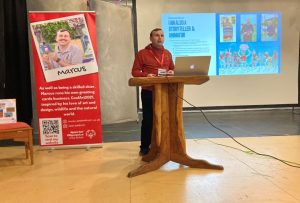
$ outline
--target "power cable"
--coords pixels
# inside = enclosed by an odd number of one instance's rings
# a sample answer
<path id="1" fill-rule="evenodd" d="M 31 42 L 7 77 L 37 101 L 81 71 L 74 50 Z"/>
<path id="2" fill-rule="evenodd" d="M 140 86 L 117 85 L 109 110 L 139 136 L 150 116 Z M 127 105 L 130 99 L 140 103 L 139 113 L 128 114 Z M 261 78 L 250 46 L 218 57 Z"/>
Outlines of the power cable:
<path id="1" fill-rule="evenodd" d="M 214 125 L 207 117 L 201 108 L 194 105 L 185 99 L 181 97 L 177 94 L 177 90 L 172 86 L 170 86 L 172 89 L 176 97 L 184 101 L 188 104 L 196 109 L 199 109 L 206 121 L 213 127 L 221 132 L 225 134 L 238 144 L 243 147 L 247 149 L 255 154 L 262 156 L 269 157 L 281 162 L 291 167 L 300 168 L 300 164 L 299 163 L 295 163 L 278 158 L 272 155 L 265 154 L 257 152 L 254 150 L 246 146 L 238 141 L 231 135 L 222 129 Z M 165 76 L 165 78 L 167 78 L 169 84 L 171 84 L 170 80 L 169 80 L 168 76 Z M 292 163 L 294 164 L 291 164 Z"/>

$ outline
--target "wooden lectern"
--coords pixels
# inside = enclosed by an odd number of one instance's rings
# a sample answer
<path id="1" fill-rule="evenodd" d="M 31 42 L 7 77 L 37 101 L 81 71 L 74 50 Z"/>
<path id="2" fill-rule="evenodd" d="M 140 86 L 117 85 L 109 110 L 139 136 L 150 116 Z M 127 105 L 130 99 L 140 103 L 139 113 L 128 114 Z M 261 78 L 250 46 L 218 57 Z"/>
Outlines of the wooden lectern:
<path id="1" fill-rule="evenodd" d="M 153 125 L 151 145 L 149 153 L 141 159 L 146 162 L 147 162 L 136 169 L 129 172 L 127 177 L 132 177 L 146 173 L 157 169 L 169 161 L 171 161 L 191 167 L 196 168 L 223 170 L 223 166 L 210 164 L 210 163 L 204 160 L 197 160 L 190 157 L 186 154 L 186 146 L 183 125 L 183 118 L 182 113 L 184 84 L 190 84 L 199 85 L 209 80 L 209 76 L 170 76 L 166 77 L 141 77 L 131 78 L 129 81 L 129 86 L 148 86 L 146 85 L 154 86 L 153 99 Z"/>

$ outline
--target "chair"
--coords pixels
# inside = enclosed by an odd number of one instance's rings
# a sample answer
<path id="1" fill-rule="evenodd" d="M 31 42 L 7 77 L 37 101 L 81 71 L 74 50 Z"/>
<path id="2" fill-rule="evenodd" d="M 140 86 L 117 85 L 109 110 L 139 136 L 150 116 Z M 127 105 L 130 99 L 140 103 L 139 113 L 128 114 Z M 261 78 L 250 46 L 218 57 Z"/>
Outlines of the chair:
<path id="1" fill-rule="evenodd" d="M 25 143 L 25 147 L 26 159 L 28 159 L 28 151 L 30 154 L 31 165 L 34 163 L 33 154 L 32 127 L 27 124 L 23 122 L 17 122 L 15 123 L 0 124 L 0 140 L 7 140 L 12 139 L 15 141 L 21 141 Z"/>

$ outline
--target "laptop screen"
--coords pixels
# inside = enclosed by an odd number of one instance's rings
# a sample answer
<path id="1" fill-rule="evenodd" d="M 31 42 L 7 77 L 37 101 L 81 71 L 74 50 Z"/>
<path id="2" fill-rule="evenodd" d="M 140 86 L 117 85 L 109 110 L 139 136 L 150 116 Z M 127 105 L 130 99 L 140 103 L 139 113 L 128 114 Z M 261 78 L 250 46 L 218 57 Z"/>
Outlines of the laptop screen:
<path id="1" fill-rule="evenodd" d="M 175 60 L 175 66 L 174 75 L 177 76 L 182 76 L 201 75 L 208 75 L 209 68 L 210 64 L 211 56 L 177 56 Z"/>

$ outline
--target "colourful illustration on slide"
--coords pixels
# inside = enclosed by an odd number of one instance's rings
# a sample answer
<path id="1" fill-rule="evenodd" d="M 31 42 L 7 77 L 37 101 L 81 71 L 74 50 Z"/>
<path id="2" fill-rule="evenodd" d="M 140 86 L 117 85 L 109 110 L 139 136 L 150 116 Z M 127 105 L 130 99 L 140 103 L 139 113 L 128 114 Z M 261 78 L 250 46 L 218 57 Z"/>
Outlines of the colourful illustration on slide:
<path id="1" fill-rule="evenodd" d="M 261 23 L 261 40 L 264 41 L 274 41 L 278 40 L 278 15 L 276 14 L 262 14 Z"/>
<path id="2" fill-rule="evenodd" d="M 280 73 L 280 55 L 281 39 L 279 30 L 280 26 L 280 13 L 236 13 L 237 34 L 236 41 L 229 43 L 224 43 L 224 41 L 221 37 L 217 43 L 217 75 L 232 75 L 255 74 L 273 74 Z M 228 15 L 224 14 L 219 15 L 220 24 L 222 24 L 222 17 Z M 222 36 L 222 26 L 217 30 Z"/>
<path id="3" fill-rule="evenodd" d="M 219 75 L 227 75 L 248 74 L 265 74 L 278 73 L 279 71 L 278 49 L 271 49 L 267 47 L 261 47 L 253 45 L 243 44 L 228 47 L 224 48 L 219 51 L 220 55 L 219 56 Z"/>
<path id="4" fill-rule="evenodd" d="M 236 40 L 236 16 L 234 15 L 220 15 L 220 42 L 235 42 Z"/>
<path id="5" fill-rule="evenodd" d="M 241 41 L 244 42 L 255 42 L 257 37 L 257 28 L 256 21 L 257 23 L 256 15 L 251 14 L 249 15 L 241 15 L 241 20 L 240 27 L 241 33 L 240 31 L 241 37 Z"/>

